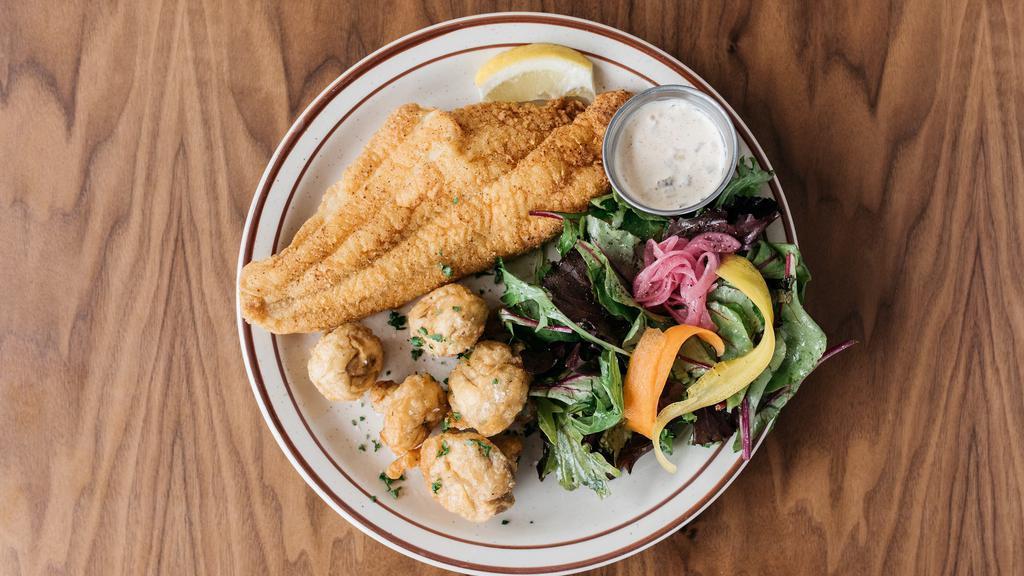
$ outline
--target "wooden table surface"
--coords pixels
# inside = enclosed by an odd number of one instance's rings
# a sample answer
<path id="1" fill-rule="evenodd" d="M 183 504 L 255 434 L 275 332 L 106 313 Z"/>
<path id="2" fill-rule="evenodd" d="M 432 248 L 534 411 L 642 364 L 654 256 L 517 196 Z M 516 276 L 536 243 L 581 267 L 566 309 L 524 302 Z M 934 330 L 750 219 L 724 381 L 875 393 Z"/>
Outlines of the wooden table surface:
<path id="1" fill-rule="evenodd" d="M 332 512 L 295 473 L 263 422 L 244 373 L 234 320 L 236 250 L 250 201 L 267 160 L 297 113 L 346 67 L 385 43 L 428 24 L 476 12 L 517 9 L 563 12 L 616 26 L 668 50 L 710 81 L 746 120 L 779 171 L 814 277 L 808 308 L 833 339 L 858 338 L 862 343 L 812 375 L 746 472 L 699 519 L 662 543 L 599 574 L 947 574 L 1024 574 L 1024 151 L 1024 2 L 800 3 L 542 2 L 225 2 L 178 0 L 107 4 L 0 1 L 0 542 L 0 574 L 75 574 L 440 573 L 375 543 Z"/>

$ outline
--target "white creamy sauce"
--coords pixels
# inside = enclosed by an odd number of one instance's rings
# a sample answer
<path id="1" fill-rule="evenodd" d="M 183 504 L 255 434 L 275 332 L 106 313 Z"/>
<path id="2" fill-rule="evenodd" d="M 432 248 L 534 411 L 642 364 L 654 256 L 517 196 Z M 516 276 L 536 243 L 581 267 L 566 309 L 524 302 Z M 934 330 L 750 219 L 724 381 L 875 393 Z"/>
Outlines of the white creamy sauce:
<path id="1" fill-rule="evenodd" d="M 723 135 L 708 114 L 696 106 L 684 100 L 670 99 L 652 101 L 642 105 L 625 122 L 615 150 L 615 160 L 618 175 L 632 197 L 651 208 L 662 210 L 675 210 L 695 205 L 712 194 L 726 177 L 726 149 Z"/>

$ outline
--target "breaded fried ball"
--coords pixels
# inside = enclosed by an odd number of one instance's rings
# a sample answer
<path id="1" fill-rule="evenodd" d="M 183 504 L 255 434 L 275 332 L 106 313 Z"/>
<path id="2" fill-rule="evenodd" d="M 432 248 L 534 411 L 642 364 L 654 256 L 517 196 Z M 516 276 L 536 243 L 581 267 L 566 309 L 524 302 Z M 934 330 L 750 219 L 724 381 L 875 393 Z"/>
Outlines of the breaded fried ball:
<path id="1" fill-rule="evenodd" d="M 477 433 L 448 431 L 428 439 L 420 449 L 420 469 L 426 484 L 434 499 L 449 511 L 457 514 L 470 521 L 483 522 L 511 507 L 515 501 L 512 492 L 515 482 L 515 463 L 504 454 L 494 443 Z"/>
<path id="2" fill-rule="evenodd" d="M 388 446 L 402 464 L 397 463 L 388 469 L 388 475 L 394 477 L 399 476 L 405 465 L 415 465 L 415 459 L 403 459 L 406 454 L 412 451 L 424 441 L 432 430 L 441 420 L 447 409 L 447 405 L 444 392 L 438 382 L 428 374 L 413 374 L 405 379 L 400 385 L 390 381 L 377 382 L 371 389 L 371 399 L 375 410 L 384 416 L 384 421 L 380 436 L 383 443 Z"/>
<path id="3" fill-rule="evenodd" d="M 307 366 L 309 378 L 324 397 L 332 401 L 348 401 L 355 400 L 362 396 L 377 379 L 383 364 L 383 350 L 381 342 L 370 329 L 358 323 L 342 324 L 332 331 L 323 335 L 312 350 Z"/>
<path id="4" fill-rule="evenodd" d="M 526 403 L 530 380 L 529 375 L 523 367 L 521 359 L 505 344 L 493 341 L 483 341 L 476 345 L 468 356 L 461 359 L 449 377 L 449 403 L 453 412 L 459 415 L 449 423 L 460 429 L 473 429 L 487 437 L 493 436 L 507 429 L 513 422 Z"/>
<path id="5" fill-rule="evenodd" d="M 450 284 L 436 289 L 425 296 L 412 308 L 408 316 L 409 326 L 413 338 L 421 338 L 423 348 L 432 354 L 440 356 L 454 356 L 472 347 L 483 333 L 488 314 L 488 310 L 484 300 L 460 284 Z"/>

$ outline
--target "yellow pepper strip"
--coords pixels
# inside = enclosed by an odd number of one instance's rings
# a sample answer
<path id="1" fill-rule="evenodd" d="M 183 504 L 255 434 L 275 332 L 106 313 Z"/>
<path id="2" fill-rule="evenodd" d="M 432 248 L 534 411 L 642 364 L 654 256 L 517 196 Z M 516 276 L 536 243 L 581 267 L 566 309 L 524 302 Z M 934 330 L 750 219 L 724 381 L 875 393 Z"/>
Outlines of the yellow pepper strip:
<path id="1" fill-rule="evenodd" d="M 676 466 L 667 460 L 661 449 L 659 438 L 662 430 L 671 420 L 705 407 L 712 406 L 727 399 L 747 386 L 760 375 L 769 364 L 775 349 L 774 319 L 771 299 L 766 283 L 756 268 L 745 258 L 729 255 L 724 258 L 717 271 L 718 275 L 746 295 L 758 308 L 765 321 L 763 335 L 757 346 L 744 356 L 717 363 L 689 388 L 688 396 L 685 400 L 668 405 L 659 413 L 650 436 L 657 459 L 664 469 L 671 473 L 676 472 Z"/>
<path id="2" fill-rule="evenodd" d="M 679 350 L 688 338 L 697 336 L 715 348 L 718 355 L 724 353 L 724 343 L 718 335 L 711 331 L 700 327 L 688 325 L 675 325 L 664 331 L 654 328 L 648 328 L 642 335 L 631 357 L 627 371 L 624 389 L 624 415 L 627 427 L 651 439 L 651 430 L 657 417 L 657 405 Z"/>

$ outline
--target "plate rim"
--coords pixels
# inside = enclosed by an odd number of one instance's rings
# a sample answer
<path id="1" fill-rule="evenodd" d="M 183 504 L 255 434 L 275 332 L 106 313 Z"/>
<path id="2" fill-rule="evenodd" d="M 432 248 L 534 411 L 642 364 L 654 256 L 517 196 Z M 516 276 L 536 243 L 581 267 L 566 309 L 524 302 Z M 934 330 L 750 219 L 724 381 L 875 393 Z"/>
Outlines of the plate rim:
<path id="1" fill-rule="evenodd" d="M 656 59 L 720 102 L 731 117 L 743 139 L 763 167 L 771 171 L 771 165 L 759 143 L 736 112 L 705 80 L 676 58 L 642 39 L 613 27 L 577 17 L 536 12 L 499 12 L 473 15 L 437 23 L 402 36 L 367 55 L 348 68 L 315 97 L 299 115 L 282 138 L 270 159 L 258 184 L 246 218 L 240 243 L 236 277 L 236 320 L 243 359 L 252 390 L 267 425 L 282 451 L 307 484 L 334 510 L 364 533 L 392 549 L 418 560 L 435 566 L 483 574 L 502 573 L 570 573 L 605 565 L 635 554 L 661 541 L 695 518 L 724 492 L 747 464 L 739 459 L 718 482 L 681 516 L 611 552 L 561 565 L 538 567 L 508 567 L 474 564 L 432 553 L 404 540 L 393 541 L 382 527 L 364 518 L 329 490 L 307 462 L 299 462 L 298 450 L 281 423 L 269 410 L 266 387 L 253 365 L 255 355 L 250 326 L 243 320 L 238 288 L 242 267 L 251 260 L 255 237 L 255 215 L 261 211 L 285 159 L 305 131 L 337 94 L 352 82 L 398 53 L 451 32 L 487 24 L 532 23 L 575 28 L 627 44 Z M 797 243 L 796 234 L 788 204 L 777 177 L 768 184 L 780 206 L 785 233 L 790 242 Z M 760 447 L 767 433 L 762 433 L 754 447 Z"/>

